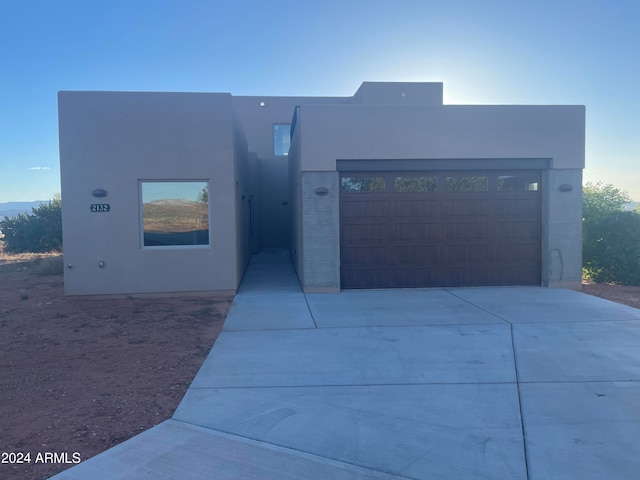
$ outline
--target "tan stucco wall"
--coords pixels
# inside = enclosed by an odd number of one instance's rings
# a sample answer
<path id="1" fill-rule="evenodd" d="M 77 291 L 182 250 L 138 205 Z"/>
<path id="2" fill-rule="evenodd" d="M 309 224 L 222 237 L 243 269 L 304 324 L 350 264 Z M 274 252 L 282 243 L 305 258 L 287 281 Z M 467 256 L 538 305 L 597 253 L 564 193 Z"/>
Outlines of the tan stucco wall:
<path id="1" fill-rule="evenodd" d="M 461 106 L 421 107 L 353 105 L 349 106 L 325 106 L 303 105 L 299 110 L 298 123 L 303 129 L 301 139 L 302 171 L 320 171 L 335 170 L 335 159 L 380 159 L 469 158 L 473 159 L 492 158 L 553 158 L 552 168 L 584 168 L 585 112 L 584 106 Z"/>
<path id="2" fill-rule="evenodd" d="M 237 138 L 234 146 L 232 105 L 230 94 L 100 92 L 59 92 L 59 122 L 65 263 L 65 290 L 67 294 L 103 294 L 227 290 L 236 289 L 242 262 L 236 257 L 237 227 L 234 164 L 234 148 L 241 148 L 242 140 Z M 142 248 L 141 243 L 139 180 L 209 180 L 210 218 L 210 246 Z M 107 213 L 91 213 L 91 203 L 110 203 L 111 211 Z M 90 192 L 97 188 L 107 189 L 108 195 L 105 199 L 95 199 Z M 98 266 L 99 261 L 104 261 L 104 269 Z"/>
<path id="3" fill-rule="evenodd" d="M 108 294 L 224 290 L 235 290 L 247 265 L 250 253 L 266 247 L 291 247 L 292 259 L 306 289 L 338 289 L 339 233 L 327 229 L 339 220 L 336 160 L 472 159 L 482 168 L 482 159 L 550 159 L 551 168 L 543 183 L 544 197 L 543 282 L 548 285 L 575 284 L 580 265 L 579 194 L 556 194 L 558 181 L 578 185 L 584 162 L 584 135 L 585 109 L 581 106 L 442 106 L 442 83 L 364 83 L 353 97 L 233 97 L 229 94 L 104 92 L 60 92 L 59 115 L 65 263 L 72 267 L 65 270 L 65 289 L 68 294 Z M 139 180 L 189 180 L 210 181 L 210 246 L 141 248 Z M 295 107 L 300 106 L 289 157 L 273 155 L 273 123 L 291 123 Z M 110 213 L 90 213 L 90 203 L 110 203 Z M 106 188 L 109 197 L 99 200 L 90 195 L 93 188 Z M 329 196 L 317 197 L 315 187 L 330 187 Z M 556 257 L 558 251 L 564 252 L 560 266 Z M 335 245 L 325 245 L 333 237 Z"/>
<path id="4" fill-rule="evenodd" d="M 301 160 L 300 156 L 301 144 L 300 138 L 302 129 L 297 127 L 293 133 L 292 141 L 288 159 L 289 163 L 289 171 L 288 175 L 291 203 L 290 232 L 290 257 L 295 269 L 300 279 L 303 275 L 302 266 L 302 262 L 304 247 L 302 240 L 301 183 Z"/>
<path id="5" fill-rule="evenodd" d="M 304 104 L 344 104 L 350 101 L 350 97 L 300 97 L 242 96 L 233 96 L 232 101 L 234 109 L 245 134 L 249 150 L 256 154 L 256 177 L 254 196 L 254 237 L 258 248 L 288 248 L 290 244 L 291 213 L 288 173 L 288 161 L 286 156 L 274 156 L 273 135 L 273 124 L 291 124 L 295 107 Z"/>
<path id="6" fill-rule="evenodd" d="M 351 103 L 358 104 L 383 105 L 443 105 L 443 84 L 439 82 L 363 82 L 354 95 Z"/>
<path id="7" fill-rule="evenodd" d="M 234 160 L 233 164 L 234 168 L 235 188 L 235 217 L 236 235 L 235 239 L 236 245 L 235 249 L 236 257 L 236 278 L 235 283 L 239 286 L 250 259 L 250 208 L 249 204 L 252 192 L 252 186 L 250 180 L 250 170 L 249 155 L 246 138 L 243 131 L 242 126 L 238 119 L 234 117 L 233 128 L 234 154 Z"/>
<path id="8" fill-rule="evenodd" d="M 304 105 L 300 108 L 292 145 L 291 171 L 296 215 L 292 227 L 293 259 L 304 291 L 339 289 L 339 248 L 333 249 L 321 244 L 329 229 L 313 214 L 318 209 L 326 217 L 339 220 L 339 184 L 322 176 L 321 172 L 336 172 L 336 160 L 407 160 L 402 166 L 411 165 L 410 160 L 465 159 L 478 165 L 478 169 L 486 168 L 483 159 L 511 159 L 516 169 L 519 162 L 529 159 L 550 159 L 550 170 L 545 171 L 543 181 L 542 284 L 548 286 L 579 286 L 581 275 L 581 177 L 585 154 L 585 108 L 581 106 L 433 106 L 412 107 L 383 105 L 317 106 Z M 328 195 L 317 199 L 312 191 L 319 186 L 329 187 Z M 564 183 L 572 185 L 572 193 L 559 192 L 559 186 Z M 339 233 L 330 235 L 339 246 Z M 313 264 L 314 275 L 306 274 Z M 319 258 L 323 268 L 316 268 Z"/>

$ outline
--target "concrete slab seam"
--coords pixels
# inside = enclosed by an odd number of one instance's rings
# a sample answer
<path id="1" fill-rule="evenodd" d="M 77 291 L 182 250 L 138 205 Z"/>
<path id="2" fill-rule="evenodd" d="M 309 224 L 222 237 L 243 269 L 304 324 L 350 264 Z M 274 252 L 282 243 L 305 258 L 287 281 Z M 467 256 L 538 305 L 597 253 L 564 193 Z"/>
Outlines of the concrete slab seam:
<path id="1" fill-rule="evenodd" d="M 248 441 L 257 445 L 262 445 L 270 447 L 274 447 L 292 452 L 296 454 L 307 456 L 316 459 L 333 463 L 352 466 L 366 471 L 383 473 L 394 477 L 400 480 L 420 480 L 420 479 L 412 477 L 401 476 L 395 473 L 389 471 L 376 469 L 349 462 L 319 455 L 315 453 L 300 450 L 286 446 L 257 439 L 258 438 L 247 437 L 223 430 L 206 427 L 196 424 L 171 418 L 169 421 L 179 423 L 207 431 L 216 432 L 228 436 L 243 440 Z"/>
<path id="2" fill-rule="evenodd" d="M 406 328 L 429 327 L 465 326 L 472 327 L 499 325 L 506 324 L 500 318 L 496 321 L 491 323 L 444 323 L 422 324 L 409 323 L 407 324 L 381 325 L 359 325 L 337 326 L 322 327 L 316 326 L 315 328 L 309 327 L 274 328 L 264 329 L 224 329 L 224 333 L 276 332 L 297 331 L 329 330 L 357 329 L 364 328 Z M 561 322 L 564 323 L 589 323 L 587 322 Z M 527 325 L 535 324 L 538 322 L 527 322 Z M 541 322 L 544 323 L 559 323 L 557 322 Z"/>
<path id="3" fill-rule="evenodd" d="M 457 295 L 450 290 L 445 288 L 444 291 L 455 297 L 460 300 L 461 300 L 470 305 L 486 313 L 491 315 L 508 324 L 512 324 L 507 319 L 503 318 L 495 313 L 486 309 L 483 308 L 475 304 L 468 300 Z"/>
<path id="4" fill-rule="evenodd" d="M 611 318 L 612 319 L 604 319 L 582 320 L 574 320 L 564 321 L 566 320 L 559 321 L 555 320 L 547 321 L 526 321 L 518 323 L 514 323 L 508 322 L 515 325 L 527 325 L 550 324 L 561 324 L 565 325 L 578 324 L 605 323 L 612 323 L 614 322 L 619 323 L 623 322 L 630 323 L 640 323 L 640 319 L 623 319 L 623 320 Z"/>
<path id="5" fill-rule="evenodd" d="M 350 387 L 380 387 L 427 386 L 435 386 L 442 385 L 446 386 L 465 385 L 515 385 L 516 382 L 503 381 L 505 382 L 495 381 L 486 382 L 478 381 L 470 381 L 468 382 L 426 382 L 404 383 L 367 383 L 319 384 L 299 385 L 301 384 L 283 385 L 262 385 L 232 386 L 214 386 L 190 387 L 189 390 L 216 390 L 249 389 L 276 389 L 299 388 L 319 388 Z M 556 382 L 521 382 L 526 384 L 565 383 L 586 383 L 581 381 L 565 382 L 558 381 Z M 632 382 L 625 380 L 621 381 L 615 380 L 611 382 Z M 609 381 L 599 381 L 606 384 Z M 639 382 L 640 380 L 633 380 Z"/>
<path id="6" fill-rule="evenodd" d="M 510 324 L 511 343 L 513 356 L 514 367 L 516 382 L 516 388 L 518 399 L 519 414 L 520 418 L 523 443 L 523 451 L 525 466 L 525 471 L 528 480 L 530 477 L 527 442 L 525 427 L 521 394 L 520 387 L 520 382 L 519 377 L 517 355 L 515 345 L 513 329 L 514 324 Z"/>
<path id="7" fill-rule="evenodd" d="M 307 296 L 307 294 L 303 292 L 303 294 L 305 301 L 308 310 L 312 320 L 316 329 L 318 328 L 318 326 L 309 303 Z"/>
<path id="8" fill-rule="evenodd" d="M 298 331 L 313 330 L 319 327 L 316 326 L 315 328 L 307 327 L 276 328 L 262 329 L 236 329 L 230 328 L 224 330 L 224 333 L 230 333 L 261 332 L 271 332 L 294 331 Z"/>
<path id="9" fill-rule="evenodd" d="M 310 328 L 285 328 L 271 329 L 249 330 L 226 330 L 220 333 L 226 335 L 235 334 L 263 333 L 268 334 L 280 332 L 294 331 L 299 332 L 325 332 L 331 330 L 368 330 L 372 329 L 377 330 L 383 330 L 403 328 L 412 328 L 416 329 L 429 328 L 439 328 L 465 326 L 470 327 L 491 327 L 499 325 L 510 325 L 510 322 L 477 323 L 457 323 L 451 324 L 447 323 L 427 324 L 380 325 L 337 326 Z M 561 322 L 564 323 L 585 323 L 587 322 Z M 527 322 L 526 325 L 534 324 L 532 322 Z M 559 323 L 557 322 L 544 322 L 547 323 Z M 317 333 L 319 336 L 323 333 Z"/>
<path id="10" fill-rule="evenodd" d="M 618 380 L 620 379 L 595 380 L 589 379 L 591 380 L 560 380 L 538 381 L 519 381 L 518 384 L 525 385 L 533 385 L 538 384 L 542 385 L 547 384 L 551 385 L 554 384 L 578 384 L 595 383 L 599 384 L 614 383 L 640 383 L 640 379 L 626 379 Z"/>

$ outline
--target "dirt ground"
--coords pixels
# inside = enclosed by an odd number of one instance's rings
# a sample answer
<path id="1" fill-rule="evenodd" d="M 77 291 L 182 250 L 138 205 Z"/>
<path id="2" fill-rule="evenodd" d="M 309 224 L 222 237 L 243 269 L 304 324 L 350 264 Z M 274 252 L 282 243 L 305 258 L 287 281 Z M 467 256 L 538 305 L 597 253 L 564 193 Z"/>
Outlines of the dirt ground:
<path id="1" fill-rule="evenodd" d="M 7 454 L 0 462 L 0 479 L 35 480 L 46 478 L 67 468 L 74 463 L 36 463 L 37 459 L 44 460 L 47 452 L 58 454 L 58 461 L 85 460 L 171 417 L 221 329 L 232 300 L 230 296 L 186 296 L 170 298 L 88 298 L 64 296 L 61 258 L 53 256 L 8 256 L 0 253 L 0 455 Z M 585 284 L 582 289 L 586 293 L 640 308 L 640 288 L 601 284 Z M 15 453 L 30 453 L 30 463 L 1 463 L 16 461 Z"/>
<path id="2" fill-rule="evenodd" d="M 616 302 L 631 306 L 640 309 L 640 286 L 626 286 L 611 284 L 599 284 L 587 282 L 583 282 L 582 290 L 584 293 L 592 295 Z"/>
<path id="3" fill-rule="evenodd" d="M 46 451 L 66 455 L 53 460 L 71 462 L 78 459 L 85 460 L 171 417 L 220 331 L 232 300 L 230 296 L 186 296 L 171 298 L 72 298 L 63 296 L 63 278 L 61 274 L 41 274 L 61 271 L 61 258 L 8 257 L 0 253 L 0 456 L 0 479 L 31 480 L 43 479 L 70 467 L 74 463 L 43 463 Z M 15 464 L 17 457 L 8 453 L 30 453 L 30 463 Z M 55 261 L 60 261 L 60 267 L 52 268 Z"/>

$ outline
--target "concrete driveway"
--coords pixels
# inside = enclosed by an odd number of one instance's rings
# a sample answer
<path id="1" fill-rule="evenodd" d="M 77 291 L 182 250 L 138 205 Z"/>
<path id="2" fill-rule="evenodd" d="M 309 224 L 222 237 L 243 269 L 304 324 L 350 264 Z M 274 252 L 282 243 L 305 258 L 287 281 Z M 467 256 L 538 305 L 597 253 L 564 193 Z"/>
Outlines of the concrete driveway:
<path id="1" fill-rule="evenodd" d="M 53 478 L 58 479 L 392 479 L 640 479 L 640 310 L 571 291 L 528 287 L 346 291 L 338 294 L 303 294 L 289 260 L 280 252 L 255 255 L 218 340 L 172 419 Z"/>

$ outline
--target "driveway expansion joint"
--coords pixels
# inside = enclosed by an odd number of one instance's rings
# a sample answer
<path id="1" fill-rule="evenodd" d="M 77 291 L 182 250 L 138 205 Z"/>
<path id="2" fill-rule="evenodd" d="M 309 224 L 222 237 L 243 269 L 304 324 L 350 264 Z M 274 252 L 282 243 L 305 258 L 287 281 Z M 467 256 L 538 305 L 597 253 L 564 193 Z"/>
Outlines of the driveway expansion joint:
<path id="1" fill-rule="evenodd" d="M 513 362 L 516 380 L 517 395 L 518 399 L 518 404 L 521 428 L 522 433 L 523 451 L 525 467 L 527 479 L 530 479 L 530 473 L 527 442 L 523 410 L 518 367 L 518 361 L 513 332 L 513 324 L 510 325 L 511 344 L 513 355 Z"/>
<path id="2" fill-rule="evenodd" d="M 338 463 L 336 464 L 348 465 L 366 471 L 382 473 L 393 477 L 399 480 L 421 480 L 414 477 L 403 476 L 391 471 L 369 467 L 339 459 L 321 455 L 311 452 L 276 443 L 266 441 L 256 438 L 242 435 L 221 429 L 208 427 L 185 421 L 172 418 L 169 421 L 200 429 L 222 434 L 243 441 L 248 441 L 256 445 L 262 445 L 284 450 L 295 454 L 307 456 L 318 459 Z"/>
<path id="3" fill-rule="evenodd" d="M 445 288 L 444 291 L 464 302 L 486 313 L 495 317 L 505 323 L 509 324 L 513 323 L 508 320 L 502 317 L 491 311 L 481 307 L 468 300 L 457 295 L 450 289 Z"/>

